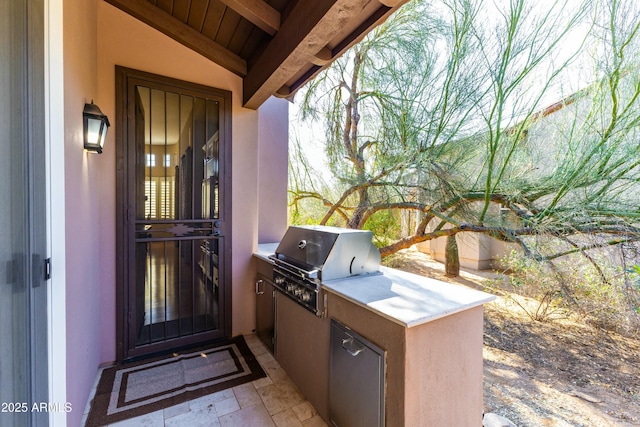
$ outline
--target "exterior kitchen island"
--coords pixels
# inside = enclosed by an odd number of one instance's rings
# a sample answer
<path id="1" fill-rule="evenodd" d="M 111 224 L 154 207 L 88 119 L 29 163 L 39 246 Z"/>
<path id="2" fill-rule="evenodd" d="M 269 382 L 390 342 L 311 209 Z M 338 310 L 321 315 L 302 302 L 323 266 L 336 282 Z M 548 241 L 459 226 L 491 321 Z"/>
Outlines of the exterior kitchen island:
<path id="1" fill-rule="evenodd" d="M 282 293 L 274 292 L 275 316 L 275 357 L 300 390 L 330 425 L 330 323 L 337 322 L 384 351 L 383 413 L 385 426 L 478 426 L 482 424 L 483 362 L 482 352 L 483 338 L 483 304 L 494 300 L 493 296 L 482 292 L 381 266 L 380 273 L 322 282 L 321 289 L 326 298 L 324 316 L 320 317 L 308 312 Z M 255 255 L 259 277 L 264 281 L 268 276 L 276 244 L 260 245 Z"/>

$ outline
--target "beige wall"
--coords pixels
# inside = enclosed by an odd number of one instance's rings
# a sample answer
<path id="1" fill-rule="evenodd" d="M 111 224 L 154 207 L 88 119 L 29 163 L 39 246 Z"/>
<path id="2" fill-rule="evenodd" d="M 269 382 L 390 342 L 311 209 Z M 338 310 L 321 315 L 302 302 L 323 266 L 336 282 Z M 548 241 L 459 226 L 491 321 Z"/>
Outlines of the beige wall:
<path id="1" fill-rule="evenodd" d="M 477 233 L 471 233 L 461 232 L 456 235 L 456 241 L 458 245 L 458 252 L 461 267 L 479 270 L 487 269 L 491 268 L 492 258 L 491 238 Z M 441 262 L 445 262 L 445 256 L 446 236 L 420 244 L 418 249 L 431 255 L 433 259 Z"/>
<path id="2" fill-rule="evenodd" d="M 513 249 L 517 249 L 517 245 L 500 241 L 480 233 L 462 232 L 456 235 L 456 239 L 458 246 L 458 250 L 461 267 L 479 270 L 483 270 L 495 268 L 499 268 L 499 258 L 505 255 Z M 433 259 L 444 263 L 445 259 L 446 236 L 418 244 L 415 246 L 419 251 L 430 254 Z"/>

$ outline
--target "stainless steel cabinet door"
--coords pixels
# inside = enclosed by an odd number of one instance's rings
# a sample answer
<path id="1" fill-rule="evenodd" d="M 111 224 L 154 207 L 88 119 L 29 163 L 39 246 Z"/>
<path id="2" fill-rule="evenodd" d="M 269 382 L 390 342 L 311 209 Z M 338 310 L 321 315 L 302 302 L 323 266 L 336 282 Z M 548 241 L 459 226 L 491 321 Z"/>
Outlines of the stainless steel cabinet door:
<path id="1" fill-rule="evenodd" d="M 361 427 L 384 426 L 384 392 L 385 370 L 385 355 L 384 351 L 341 324 L 332 319 L 331 326 L 329 408 L 331 424 L 338 427 Z"/>

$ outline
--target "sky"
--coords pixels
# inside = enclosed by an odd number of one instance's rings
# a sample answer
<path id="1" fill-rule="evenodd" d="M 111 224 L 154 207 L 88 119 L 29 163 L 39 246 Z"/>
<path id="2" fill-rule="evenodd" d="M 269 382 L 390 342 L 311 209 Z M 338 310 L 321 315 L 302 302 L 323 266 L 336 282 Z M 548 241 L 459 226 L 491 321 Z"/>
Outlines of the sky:
<path id="1" fill-rule="evenodd" d="M 597 11 L 606 13 L 607 0 L 587 0 L 587 4 L 594 7 L 580 25 L 576 25 L 563 38 L 561 43 L 557 45 L 554 55 L 539 67 L 536 75 L 532 76 L 524 87 L 531 94 L 539 93 L 542 89 L 542 84 L 547 81 L 549 73 L 566 60 L 573 57 L 572 65 L 558 75 L 551 87 L 545 91 L 536 108 L 540 110 L 586 87 L 598 79 L 593 62 L 602 56 L 602 50 L 600 40 L 594 37 L 584 40 L 590 29 L 593 15 Z M 302 96 L 298 94 L 290 106 L 290 147 L 298 139 L 301 143 L 305 153 L 325 179 L 330 179 L 325 160 L 323 123 L 299 123 L 297 119 Z M 577 11 L 584 0 L 562 0 L 558 3 L 552 0 L 526 1 L 526 7 L 534 8 L 526 14 L 524 19 L 525 25 L 549 12 L 549 19 L 558 19 L 554 30 L 562 30 L 568 16 Z M 483 9 L 477 19 L 484 24 L 477 27 L 482 30 L 487 30 L 498 24 L 502 16 L 499 12 L 512 0 L 495 0 L 482 2 Z M 431 2 L 430 7 L 443 12 L 442 2 Z M 626 3 L 637 11 L 638 6 L 631 0 L 618 0 L 622 4 Z M 634 15 L 627 12 L 619 18 L 632 21 Z M 506 121 L 520 121 L 517 116 L 507 117 Z M 526 38 L 528 34 L 520 32 L 517 36 Z"/>

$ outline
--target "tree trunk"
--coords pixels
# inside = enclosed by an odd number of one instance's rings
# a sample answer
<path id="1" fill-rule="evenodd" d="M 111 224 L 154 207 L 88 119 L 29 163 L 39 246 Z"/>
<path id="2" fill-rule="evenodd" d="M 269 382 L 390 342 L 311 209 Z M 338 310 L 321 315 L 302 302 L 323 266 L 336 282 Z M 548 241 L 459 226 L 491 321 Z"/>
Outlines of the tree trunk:
<path id="1" fill-rule="evenodd" d="M 446 276 L 451 277 L 458 277 L 459 275 L 460 265 L 458 252 L 458 248 L 455 234 L 453 235 L 447 236 L 447 240 L 445 250 L 445 270 Z"/>

